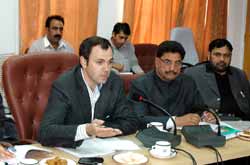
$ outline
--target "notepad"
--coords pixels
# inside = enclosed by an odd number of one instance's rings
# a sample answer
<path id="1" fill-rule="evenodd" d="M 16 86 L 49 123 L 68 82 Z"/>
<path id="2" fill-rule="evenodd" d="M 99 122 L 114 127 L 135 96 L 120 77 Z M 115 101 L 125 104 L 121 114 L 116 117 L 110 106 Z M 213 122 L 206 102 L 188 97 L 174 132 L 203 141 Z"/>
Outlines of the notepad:
<path id="1" fill-rule="evenodd" d="M 234 128 L 229 126 L 223 125 L 221 125 L 221 134 L 227 138 L 225 139 L 230 139 L 236 137 L 238 132 L 240 132 L 240 130 Z"/>

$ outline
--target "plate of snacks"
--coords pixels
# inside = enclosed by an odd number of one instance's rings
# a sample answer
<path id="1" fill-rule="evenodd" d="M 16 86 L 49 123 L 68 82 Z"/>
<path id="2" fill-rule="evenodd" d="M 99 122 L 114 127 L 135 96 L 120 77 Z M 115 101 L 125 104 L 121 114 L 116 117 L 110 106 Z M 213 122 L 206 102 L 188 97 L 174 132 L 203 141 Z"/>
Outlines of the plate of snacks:
<path id="1" fill-rule="evenodd" d="M 55 157 L 53 158 L 49 158 L 43 159 L 38 163 L 41 165 L 76 165 L 76 163 L 72 160 L 64 158 L 59 157 Z"/>
<path id="2" fill-rule="evenodd" d="M 146 164 L 148 162 L 148 158 L 142 154 L 133 152 L 123 152 L 125 153 L 120 153 L 113 156 L 113 161 L 114 159 L 117 163 L 122 164 L 131 165 L 129 164 L 134 165 L 139 165 Z"/>

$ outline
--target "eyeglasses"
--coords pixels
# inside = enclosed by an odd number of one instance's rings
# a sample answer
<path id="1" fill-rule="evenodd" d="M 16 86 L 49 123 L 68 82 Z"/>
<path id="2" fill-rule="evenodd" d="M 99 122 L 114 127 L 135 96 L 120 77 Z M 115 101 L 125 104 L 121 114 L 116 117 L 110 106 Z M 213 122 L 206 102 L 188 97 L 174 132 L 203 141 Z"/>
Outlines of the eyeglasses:
<path id="1" fill-rule="evenodd" d="M 230 58 L 232 54 L 233 53 L 223 53 L 225 54 L 218 52 L 214 52 L 211 54 L 219 58 L 222 57 L 226 58 Z"/>
<path id="2" fill-rule="evenodd" d="M 167 59 L 163 59 L 159 58 L 166 66 L 171 66 L 173 63 L 173 62 Z M 182 65 L 182 61 L 177 61 L 175 62 L 174 62 L 174 66 L 177 67 L 181 67 Z"/>
<path id="3" fill-rule="evenodd" d="M 55 27 L 51 27 L 51 29 L 57 31 L 55 30 L 63 31 L 63 27 L 59 27 L 53 26 Z"/>

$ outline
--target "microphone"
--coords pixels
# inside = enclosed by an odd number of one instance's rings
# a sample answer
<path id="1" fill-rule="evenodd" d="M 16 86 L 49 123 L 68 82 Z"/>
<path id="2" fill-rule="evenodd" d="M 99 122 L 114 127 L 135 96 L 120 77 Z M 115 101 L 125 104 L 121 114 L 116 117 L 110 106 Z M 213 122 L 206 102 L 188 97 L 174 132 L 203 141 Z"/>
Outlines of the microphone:
<path id="1" fill-rule="evenodd" d="M 148 104 L 163 112 L 165 114 L 169 116 L 174 125 L 174 132 L 173 134 L 168 132 L 162 132 L 158 130 L 155 128 L 149 128 L 145 129 L 137 134 L 137 138 L 147 147 L 150 147 L 155 144 L 156 141 L 165 140 L 169 141 L 171 143 L 172 147 L 174 147 L 180 144 L 181 140 L 181 136 L 179 135 L 177 135 L 177 130 L 175 121 L 170 113 L 160 106 L 158 105 L 138 94 L 133 94 L 132 96 L 132 100 L 139 102 L 143 102 Z"/>
<path id="2" fill-rule="evenodd" d="M 215 111 L 211 108 L 207 107 L 197 106 L 192 109 L 197 112 L 202 112 L 207 111 L 209 112 L 215 117 L 216 123 L 218 126 L 217 136 L 216 134 L 215 134 L 209 125 L 204 125 L 188 126 L 184 126 L 182 129 L 182 133 L 188 142 L 192 144 L 197 147 L 211 146 L 215 147 L 219 147 L 224 145 L 225 143 L 225 137 L 221 135 L 221 131 L 220 120 L 218 116 Z"/>
<path id="3" fill-rule="evenodd" d="M 174 135 L 178 134 L 177 133 L 176 123 L 171 114 L 163 108 L 149 100 L 140 95 L 136 94 L 135 93 L 132 97 L 132 99 L 139 102 L 143 102 L 147 103 L 156 108 L 164 113 L 169 116 L 169 117 L 173 123 L 174 125 Z"/>

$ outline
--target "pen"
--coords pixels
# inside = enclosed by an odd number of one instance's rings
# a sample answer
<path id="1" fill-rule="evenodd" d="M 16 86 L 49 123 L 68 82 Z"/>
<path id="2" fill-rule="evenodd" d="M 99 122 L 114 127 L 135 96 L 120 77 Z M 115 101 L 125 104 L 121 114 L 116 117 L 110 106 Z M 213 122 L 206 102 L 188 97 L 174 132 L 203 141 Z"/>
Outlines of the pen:
<path id="1" fill-rule="evenodd" d="M 110 115 L 108 115 L 105 117 L 105 121 L 109 120 L 110 119 Z"/>
<path id="2" fill-rule="evenodd" d="M 204 121 L 207 117 L 207 113 L 205 112 L 204 111 L 201 117 L 201 121 Z"/>

